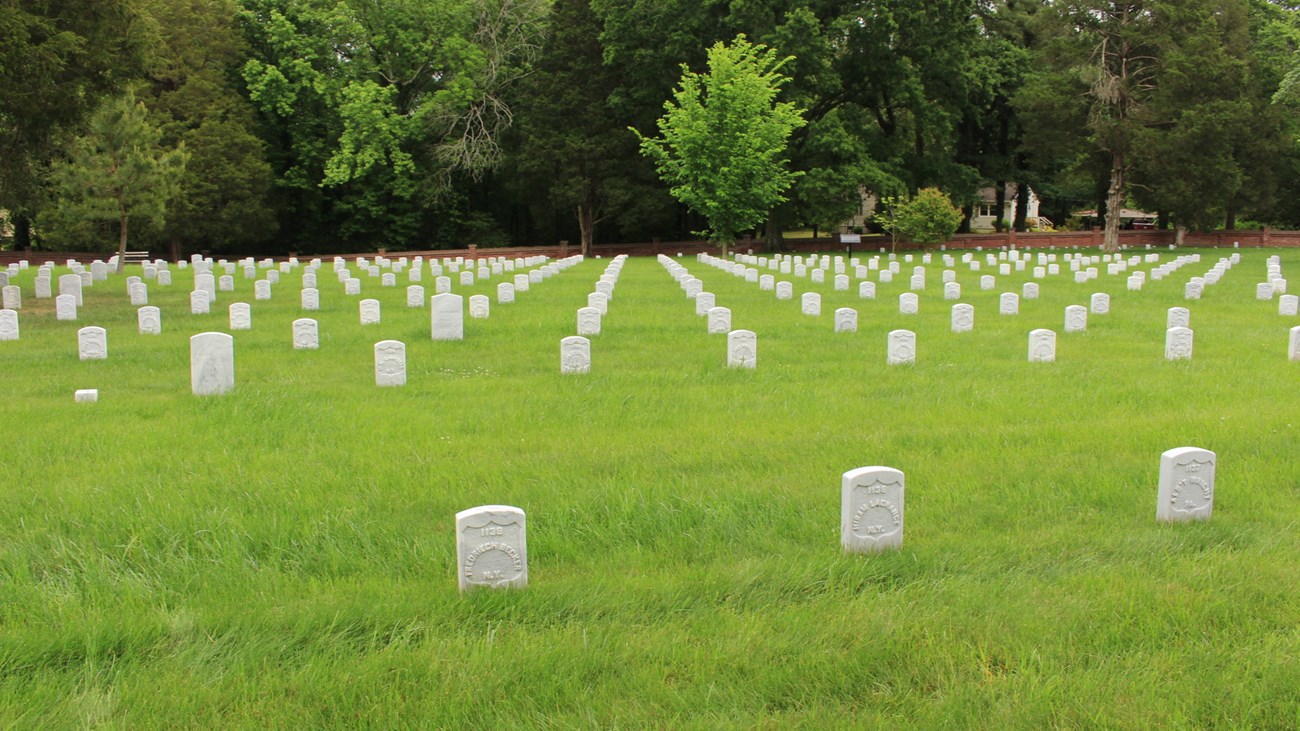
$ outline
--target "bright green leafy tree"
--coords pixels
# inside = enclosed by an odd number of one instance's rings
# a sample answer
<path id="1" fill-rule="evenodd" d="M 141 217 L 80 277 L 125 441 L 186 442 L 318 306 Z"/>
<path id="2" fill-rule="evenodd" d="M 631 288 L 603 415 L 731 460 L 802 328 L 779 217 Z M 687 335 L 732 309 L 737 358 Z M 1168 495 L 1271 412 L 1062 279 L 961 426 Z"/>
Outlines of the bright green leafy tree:
<path id="1" fill-rule="evenodd" d="M 785 61 L 765 46 L 751 44 L 742 34 L 729 45 L 719 42 L 708 51 L 708 71 L 701 75 L 684 67 L 681 81 L 658 123 L 660 137 L 648 138 L 638 134 L 643 154 L 654 160 L 661 177 L 670 187 L 670 194 L 705 217 L 708 239 L 726 249 L 741 231 L 758 226 L 799 175 L 788 168 L 786 146 L 792 132 L 804 124 L 801 111 L 793 103 L 777 101 L 777 94 L 788 79 L 779 72 Z"/>
<path id="2" fill-rule="evenodd" d="M 926 245 L 945 242 L 952 238 L 963 218 L 963 212 L 954 206 L 946 194 L 936 188 L 923 188 L 910 198 L 888 197 L 883 199 L 875 217 L 893 236 L 896 244 L 899 237 L 916 244 Z"/>

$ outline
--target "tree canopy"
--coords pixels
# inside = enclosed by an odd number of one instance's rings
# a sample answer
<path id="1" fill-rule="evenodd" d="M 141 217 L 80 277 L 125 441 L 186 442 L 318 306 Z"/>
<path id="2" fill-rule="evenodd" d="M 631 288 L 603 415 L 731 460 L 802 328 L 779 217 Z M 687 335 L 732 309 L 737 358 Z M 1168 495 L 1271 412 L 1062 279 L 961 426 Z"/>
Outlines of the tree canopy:
<path id="1" fill-rule="evenodd" d="M 1016 217 L 993 224 L 1024 230 L 1031 188 L 1056 225 L 1079 225 L 1072 212 L 1095 207 L 1113 246 L 1122 207 L 1146 207 L 1179 231 L 1242 225 L 1300 227 L 1300 9 L 1278 0 L 717 0 L 99 0 L 2 0 L 0 15 L 0 206 L 15 230 L 13 246 L 113 248 L 113 242 L 68 184 L 71 161 L 85 162 L 98 108 L 133 93 L 162 151 L 184 149 L 188 162 L 157 203 L 158 216 L 138 214 L 131 244 L 181 257 L 193 252 L 283 253 L 544 243 L 679 239 L 703 230 L 720 240 L 751 232 L 779 248 L 788 229 L 838 230 L 871 198 L 908 198 L 933 187 L 962 209 L 967 228 L 985 191 L 1000 212 L 1007 190 L 1017 197 Z M 707 86 L 719 53 L 737 54 L 743 36 L 771 96 Z M 688 119 L 719 115 L 725 106 L 743 118 L 785 122 L 712 130 L 687 158 L 670 155 L 695 132 Z M 764 98 L 775 113 L 760 115 L 745 101 Z M 628 127 L 663 143 L 639 141 Z M 692 84 L 697 101 L 679 96 Z"/>

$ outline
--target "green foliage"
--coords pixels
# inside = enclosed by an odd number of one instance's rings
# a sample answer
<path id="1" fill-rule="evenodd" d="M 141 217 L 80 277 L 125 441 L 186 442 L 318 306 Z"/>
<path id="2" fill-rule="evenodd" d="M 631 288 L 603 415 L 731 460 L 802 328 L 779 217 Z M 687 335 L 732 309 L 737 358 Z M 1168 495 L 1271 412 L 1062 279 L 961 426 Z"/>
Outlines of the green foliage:
<path id="1" fill-rule="evenodd" d="M 963 217 L 961 210 L 954 206 L 946 194 L 935 188 L 924 188 L 911 198 L 889 197 L 881 199 L 875 218 L 883 228 L 894 236 L 895 241 L 900 237 L 910 242 L 924 245 L 942 243 L 950 240 L 956 231 Z"/>
<path id="2" fill-rule="evenodd" d="M 784 62 L 772 49 L 750 43 L 741 35 L 729 46 L 719 42 L 708 51 L 708 72 L 700 75 L 684 67 L 681 82 L 658 125 L 660 137 L 648 138 L 637 132 L 643 154 L 654 160 L 672 195 L 707 219 L 709 239 L 725 248 L 744 230 L 758 225 L 772 206 L 785 200 L 783 193 L 800 175 L 787 169 L 786 145 L 791 133 L 804 124 L 801 111 L 792 103 L 775 100 L 787 78 L 778 72 Z"/>
<path id="3" fill-rule="evenodd" d="M 127 249 L 129 223 L 133 220 L 157 228 L 162 227 L 189 156 L 183 148 L 169 149 L 160 144 L 161 132 L 148 121 L 146 108 L 129 93 L 124 96 L 108 100 L 91 116 L 86 133 L 72 141 L 67 158 L 56 162 L 51 173 L 54 189 L 58 196 L 53 214 L 55 222 L 112 221 L 118 223 L 119 237 L 116 249 L 120 257 Z"/>
<path id="4" fill-rule="evenodd" d="M 0 208 L 20 207 L 31 211 L 41 197 L 45 165 L 56 153 L 63 140 L 104 97 L 138 74 L 146 52 L 147 34 L 132 0 L 5 0 L 0 3 Z"/>

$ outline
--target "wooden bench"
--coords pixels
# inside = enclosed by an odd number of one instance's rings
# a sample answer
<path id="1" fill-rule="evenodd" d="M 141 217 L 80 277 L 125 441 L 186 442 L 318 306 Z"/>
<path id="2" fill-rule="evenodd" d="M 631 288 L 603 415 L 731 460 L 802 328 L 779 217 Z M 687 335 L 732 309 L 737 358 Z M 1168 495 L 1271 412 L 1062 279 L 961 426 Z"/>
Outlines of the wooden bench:
<path id="1" fill-rule="evenodd" d="M 130 264 L 134 263 L 141 264 L 151 261 L 151 259 L 148 251 L 125 251 L 123 264 Z"/>

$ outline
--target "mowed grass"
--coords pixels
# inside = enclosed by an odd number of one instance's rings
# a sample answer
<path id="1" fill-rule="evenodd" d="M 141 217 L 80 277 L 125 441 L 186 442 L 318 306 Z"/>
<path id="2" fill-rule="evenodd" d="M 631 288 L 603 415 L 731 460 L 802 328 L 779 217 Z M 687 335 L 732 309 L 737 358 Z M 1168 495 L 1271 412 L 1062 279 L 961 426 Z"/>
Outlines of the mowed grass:
<path id="1" fill-rule="evenodd" d="M 21 341 L 0 343 L 5 441 L 0 499 L 0 728 L 454 728 L 1297 728 L 1300 720 L 1300 366 L 1285 356 L 1291 319 L 1254 297 L 1271 251 L 1253 250 L 1198 302 L 1184 302 L 1182 285 L 1231 251 L 1200 250 L 1201 261 L 1131 293 L 1120 274 L 1077 285 L 1066 267 L 1014 316 L 998 316 L 998 295 L 1031 280 L 1026 270 L 981 292 L 978 273 L 956 266 L 976 330 L 952 334 L 937 252 L 915 317 L 897 313 L 913 262 L 872 301 L 797 277 L 792 302 L 687 257 L 680 260 L 759 342 L 757 371 L 726 369 L 724 336 L 711 335 L 669 273 L 654 259 L 628 260 L 593 348 L 590 375 L 561 376 L 558 347 L 609 261 L 588 260 L 498 305 L 495 278 L 456 292 L 493 294 L 489 320 L 466 319 L 463 342 L 432 342 L 428 309 L 405 308 L 405 273 L 391 289 L 362 273 L 363 295 L 382 301 L 383 323 L 366 327 L 327 264 L 319 272 L 321 349 L 291 349 L 302 269 L 285 275 L 264 303 L 240 270 L 208 316 L 189 315 L 192 271 L 174 269 L 171 288 L 150 284 L 150 302 L 163 310 L 163 335 L 139 335 L 122 273 L 89 289 L 78 322 L 55 322 L 52 301 L 33 297 L 34 269 L 22 273 Z M 455 573 L 454 512 L 497 502 L 527 511 L 530 586 L 524 591 L 459 593 Z M 840 474 L 861 465 L 891 465 L 907 474 L 903 549 L 875 556 L 843 555 L 839 544 Z M 1218 452 L 1216 503 L 1209 522 L 1169 526 L 1154 522 L 1159 453 L 1189 444 Z M 196 398 L 189 393 L 189 335 L 226 328 L 229 303 L 250 302 L 254 329 L 235 334 L 236 390 L 223 397 Z M 408 386 L 374 387 L 373 343 L 392 338 L 407 343 Z M 1190 363 L 1163 360 L 1166 308 L 1189 306 L 1196 350 Z M 1064 307 L 1109 292 L 1112 313 L 1090 316 L 1086 334 L 1063 333 Z M 885 366 L 886 333 L 900 327 L 918 333 L 916 365 Z M 109 360 L 79 362 L 75 329 L 92 324 L 108 328 Z M 1042 326 L 1059 332 L 1056 364 L 1026 363 L 1027 332 Z M 859 309 L 859 333 L 832 333 L 835 307 Z M 822 316 L 801 315 L 798 294 L 822 292 Z M 1300 279 L 1300 252 L 1286 252 L 1282 271 Z M 73 403 L 76 388 L 99 388 L 98 404 Z"/>

